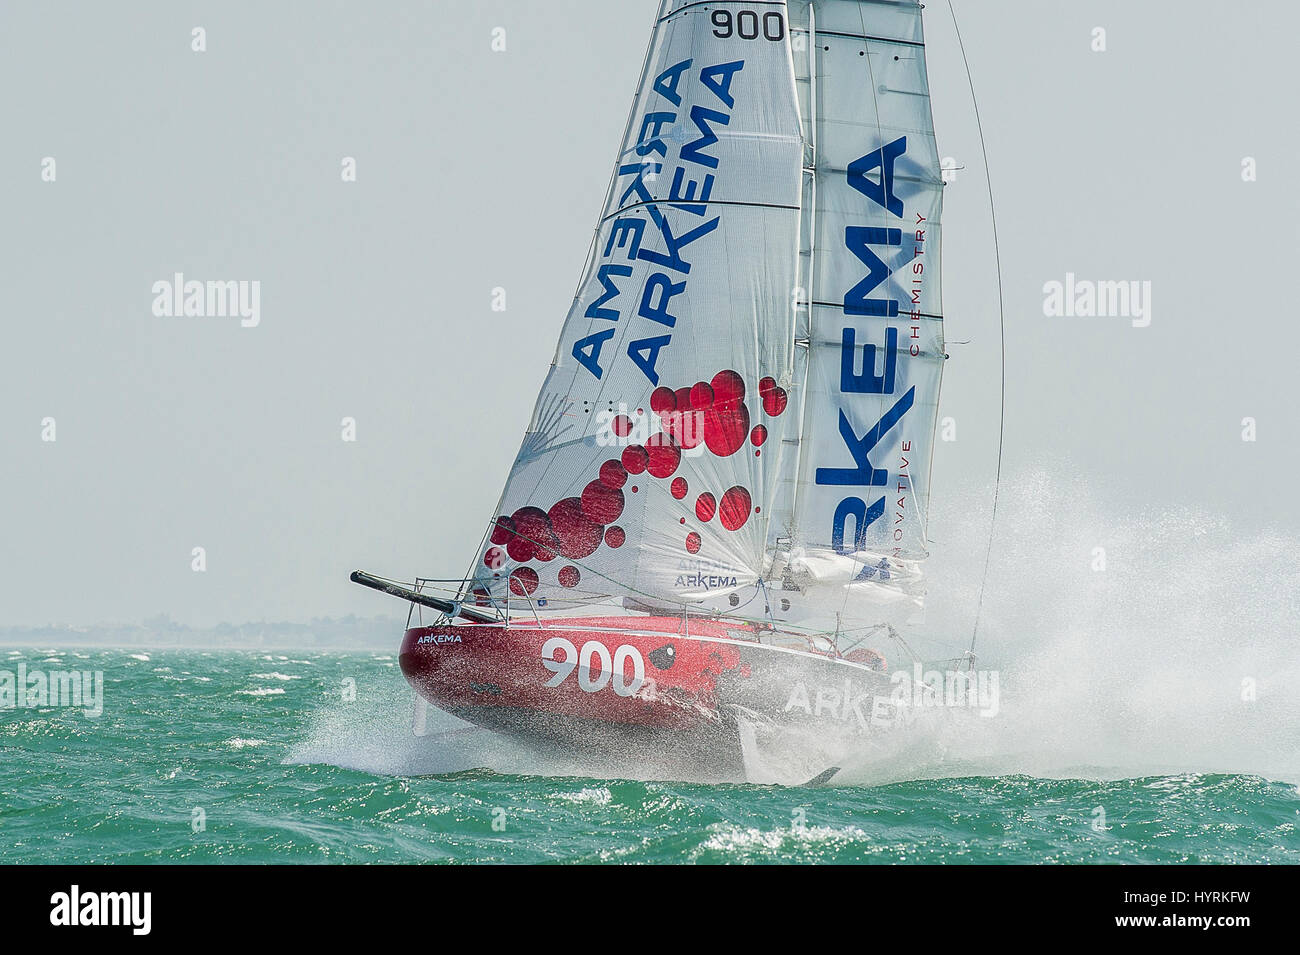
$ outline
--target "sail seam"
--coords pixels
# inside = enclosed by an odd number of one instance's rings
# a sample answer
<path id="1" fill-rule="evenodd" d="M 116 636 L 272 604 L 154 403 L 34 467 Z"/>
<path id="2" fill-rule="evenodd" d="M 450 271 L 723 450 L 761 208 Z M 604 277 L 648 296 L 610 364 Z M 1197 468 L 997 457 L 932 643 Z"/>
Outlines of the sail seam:
<path id="1" fill-rule="evenodd" d="M 715 205 L 773 209 L 789 211 L 800 211 L 800 207 L 782 204 L 749 202 L 736 200 L 696 200 L 686 203 L 679 199 L 653 199 L 638 202 L 624 207 L 603 217 L 600 222 L 604 223 L 629 211 L 646 206 L 666 204 L 673 206 L 690 205 Z"/>
<path id="2" fill-rule="evenodd" d="M 831 37 L 872 41 L 922 48 L 924 47 L 924 43 L 915 41 L 873 35 L 821 30 L 817 32 L 817 37 Z M 809 33 L 805 30 L 796 30 L 792 29 L 790 33 Z"/>
<path id="3" fill-rule="evenodd" d="M 916 317 L 936 320 L 940 321 L 944 320 L 944 316 L 927 313 L 908 311 L 908 317 Z M 827 307 L 844 310 L 843 303 L 818 301 L 810 303 L 816 307 Z"/>

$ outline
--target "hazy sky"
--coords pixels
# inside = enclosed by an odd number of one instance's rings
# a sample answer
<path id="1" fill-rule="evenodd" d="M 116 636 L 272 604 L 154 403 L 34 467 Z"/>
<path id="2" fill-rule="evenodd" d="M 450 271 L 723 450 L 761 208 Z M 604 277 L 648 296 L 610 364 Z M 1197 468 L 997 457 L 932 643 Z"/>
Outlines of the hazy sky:
<path id="1" fill-rule="evenodd" d="M 457 576 L 465 570 L 499 495 L 578 280 L 635 86 L 658 0 L 415 2 L 4 2 L 0 7 L 0 261 L 4 346 L 0 351 L 0 625 L 135 620 L 164 611 L 189 624 L 402 610 L 346 581 L 354 567 L 392 576 Z M 1292 273 L 1300 239 L 1297 179 L 1300 131 L 1282 106 L 1296 85 L 1297 5 L 1279 0 L 1234 6 L 1179 0 L 1080 2 L 955 0 L 976 84 L 996 193 L 1007 306 L 1007 474 L 1045 468 L 1126 512 L 1194 504 L 1248 528 L 1300 532 L 1295 384 L 1300 328 L 1280 278 Z M 987 522 L 987 510 L 945 511 L 940 503 L 991 481 L 996 445 L 998 350 L 995 272 L 979 138 L 946 0 L 931 0 L 926 11 L 933 102 L 941 152 L 965 167 L 948 187 L 945 215 L 945 306 L 950 353 L 941 415 L 956 418 L 958 441 L 938 445 L 933 486 L 937 513 L 969 527 L 930 526 L 936 542 Z M 156 317 L 152 285 L 175 274 L 261 282 L 260 319 Z M 1044 283 L 1078 279 L 1151 282 L 1151 322 L 1044 315 Z M 1242 418 L 1257 418 L 1258 441 L 1242 441 Z M 356 157 L 357 182 L 341 181 L 343 157 Z M 206 548 L 207 572 L 191 571 L 192 548 Z M 1243 158 L 1257 160 L 1258 182 L 1242 181 Z M 341 440 L 342 418 L 356 418 L 357 441 Z M 505 27 L 507 52 L 491 51 L 493 28 Z M 191 51 L 193 28 L 205 28 L 207 52 Z M 493 288 L 506 289 L 507 311 L 491 310 Z M 55 418 L 57 441 L 42 441 L 44 418 Z M 1094 52 L 1094 28 L 1105 28 L 1106 52 Z M 42 181 L 44 158 L 55 158 L 55 181 Z"/>

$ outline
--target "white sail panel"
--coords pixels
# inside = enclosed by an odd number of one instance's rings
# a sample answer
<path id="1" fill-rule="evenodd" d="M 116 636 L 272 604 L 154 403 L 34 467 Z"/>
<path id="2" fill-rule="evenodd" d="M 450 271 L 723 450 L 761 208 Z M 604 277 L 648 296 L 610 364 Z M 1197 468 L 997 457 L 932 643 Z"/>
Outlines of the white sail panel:
<path id="1" fill-rule="evenodd" d="M 763 571 L 768 525 L 787 430 L 798 430 L 798 414 L 790 413 L 803 149 L 784 3 L 693 4 L 664 0 L 590 258 L 527 434 L 471 576 L 476 598 L 497 603 L 509 592 L 536 605 L 555 606 L 604 594 L 685 603 L 754 584 Z"/>
<path id="2" fill-rule="evenodd" d="M 808 349 L 801 434 L 787 576 L 810 595 L 864 614 L 897 620 L 916 609 L 921 592 L 919 560 L 925 557 L 930 470 L 944 353 L 940 280 L 941 176 L 930 105 L 919 3 L 900 0 L 804 0 L 790 3 L 799 93 L 807 143 L 805 161 L 813 168 L 805 187 L 807 212 L 803 259 L 810 304 L 801 321 L 800 344 Z"/>

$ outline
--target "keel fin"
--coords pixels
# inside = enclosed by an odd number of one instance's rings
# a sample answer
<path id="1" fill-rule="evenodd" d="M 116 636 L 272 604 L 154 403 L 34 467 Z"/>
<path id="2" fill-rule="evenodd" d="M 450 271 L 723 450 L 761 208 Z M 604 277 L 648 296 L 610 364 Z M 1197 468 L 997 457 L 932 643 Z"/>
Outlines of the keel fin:
<path id="1" fill-rule="evenodd" d="M 818 787 L 827 784 L 840 771 L 840 767 L 830 767 L 808 781 L 803 785 L 806 787 Z"/>

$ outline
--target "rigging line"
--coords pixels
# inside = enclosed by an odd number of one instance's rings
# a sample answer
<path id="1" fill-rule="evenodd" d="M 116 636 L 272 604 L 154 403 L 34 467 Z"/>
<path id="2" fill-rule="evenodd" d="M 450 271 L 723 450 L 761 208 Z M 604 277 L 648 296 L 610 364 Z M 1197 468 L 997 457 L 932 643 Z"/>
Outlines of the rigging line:
<path id="1" fill-rule="evenodd" d="M 997 273 L 999 313 L 1000 348 L 1000 407 L 997 464 L 988 543 L 968 656 L 972 670 L 974 666 L 974 654 L 989 573 L 998 509 L 1003 461 L 1006 401 L 1006 338 L 1005 303 L 1000 251 L 998 240 L 994 195 L 989 166 L 987 148 L 970 66 L 952 0 L 947 1 L 967 76 L 983 155 L 985 174 L 988 191 Z"/>

